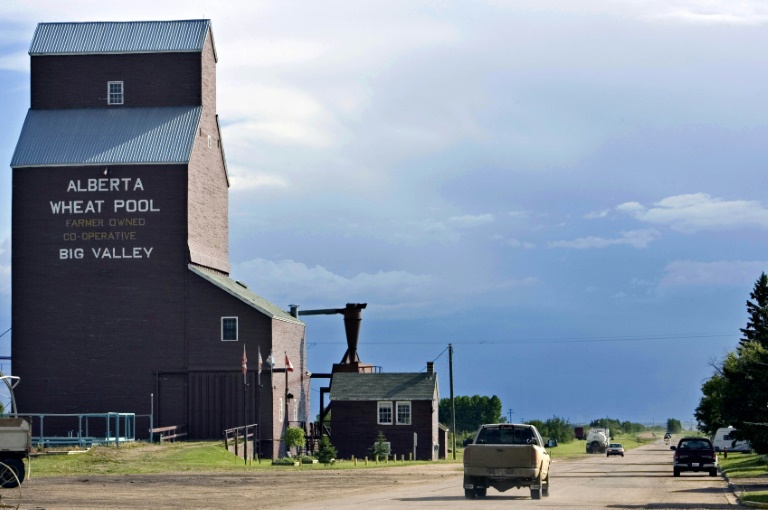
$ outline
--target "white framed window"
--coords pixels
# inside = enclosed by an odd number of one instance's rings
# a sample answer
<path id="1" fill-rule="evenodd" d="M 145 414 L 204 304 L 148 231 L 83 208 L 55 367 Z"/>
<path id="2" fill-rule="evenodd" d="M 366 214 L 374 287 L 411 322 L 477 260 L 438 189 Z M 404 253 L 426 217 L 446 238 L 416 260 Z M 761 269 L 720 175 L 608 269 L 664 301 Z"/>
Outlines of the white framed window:
<path id="1" fill-rule="evenodd" d="M 294 403 L 293 412 L 293 421 L 296 422 L 298 421 L 298 407 L 299 407 L 297 403 Z"/>
<path id="2" fill-rule="evenodd" d="M 411 402 L 396 402 L 396 425 L 411 425 Z"/>
<path id="3" fill-rule="evenodd" d="M 285 411 L 283 404 L 283 397 L 279 398 L 279 422 L 283 423 L 284 419 L 284 415 Z"/>
<path id="4" fill-rule="evenodd" d="M 221 341 L 238 341 L 238 317 L 221 317 Z"/>
<path id="5" fill-rule="evenodd" d="M 108 105 L 120 105 L 124 104 L 124 82 L 120 81 L 108 81 Z"/>
<path id="6" fill-rule="evenodd" d="M 379 401 L 377 407 L 377 424 L 388 425 L 393 424 L 393 407 L 392 402 L 386 401 Z"/>

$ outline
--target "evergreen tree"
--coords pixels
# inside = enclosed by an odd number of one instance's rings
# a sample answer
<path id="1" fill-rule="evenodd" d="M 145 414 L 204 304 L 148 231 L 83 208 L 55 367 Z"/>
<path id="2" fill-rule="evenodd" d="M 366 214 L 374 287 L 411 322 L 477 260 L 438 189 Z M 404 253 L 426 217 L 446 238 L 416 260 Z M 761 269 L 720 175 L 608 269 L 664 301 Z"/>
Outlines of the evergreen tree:
<path id="1" fill-rule="evenodd" d="M 389 457 L 390 453 L 386 438 L 383 434 L 383 432 L 379 431 L 377 437 L 376 441 L 373 446 L 369 449 L 369 453 L 372 457 L 380 459 L 384 459 Z"/>
<path id="2" fill-rule="evenodd" d="M 316 455 L 317 459 L 321 462 L 325 464 L 329 464 L 335 461 L 337 455 L 337 451 L 335 447 L 333 447 L 328 436 L 323 436 L 320 441 L 318 447 L 318 451 Z"/>
<path id="3" fill-rule="evenodd" d="M 732 425 L 739 431 L 734 434 L 737 439 L 745 439 L 749 441 L 756 452 L 762 454 L 768 453 L 768 408 L 766 404 L 768 400 L 768 380 L 765 376 L 765 372 L 768 365 L 768 348 L 755 341 L 750 341 L 739 347 L 739 355 L 729 355 L 723 365 L 723 375 L 728 379 L 723 398 L 723 407 L 728 425 Z"/>
<path id="4" fill-rule="evenodd" d="M 751 299 L 747 301 L 747 309 L 749 317 L 747 327 L 741 330 L 743 337 L 740 341 L 740 349 L 748 342 L 757 342 L 768 349 L 768 276 L 763 272 L 756 282 L 750 295 Z"/>

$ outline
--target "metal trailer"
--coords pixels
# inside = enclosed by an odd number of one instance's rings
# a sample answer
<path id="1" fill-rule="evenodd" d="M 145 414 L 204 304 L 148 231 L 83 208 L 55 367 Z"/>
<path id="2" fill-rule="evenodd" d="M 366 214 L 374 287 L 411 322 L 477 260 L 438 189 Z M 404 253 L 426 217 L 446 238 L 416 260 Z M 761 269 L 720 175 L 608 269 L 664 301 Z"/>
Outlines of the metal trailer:
<path id="1" fill-rule="evenodd" d="M 0 416 L 0 488 L 14 488 L 19 486 L 25 478 L 25 469 L 24 458 L 29 459 L 31 448 L 31 430 L 29 422 L 17 414 L 16 404 L 13 391 L 19 382 L 19 377 L 0 374 L 0 387 L 4 384 L 8 391 L 11 401 L 11 412 Z"/>

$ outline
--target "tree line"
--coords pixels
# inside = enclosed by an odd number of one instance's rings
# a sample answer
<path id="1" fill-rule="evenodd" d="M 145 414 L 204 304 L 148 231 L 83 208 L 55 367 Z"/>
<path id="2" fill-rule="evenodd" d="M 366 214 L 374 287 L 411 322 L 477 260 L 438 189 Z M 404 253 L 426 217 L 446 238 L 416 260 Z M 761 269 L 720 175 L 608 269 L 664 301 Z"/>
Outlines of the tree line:
<path id="1" fill-rule="evenodd" d="M 764 377 L 768 366 L 768 276 L 763 272 L 756 282 L 747 302 L 748 321 L 745 328 L 740 329 L 742 336 L 736 349 L 728 353 L 723 360 L 712 364 L 715 371 L 712 377 L 703 383 L 701 400 L 695 411 L 699 429 L 709 435 L 713 435 L 721 427 L 734 426 L 738 431 L 732 434 L 735 438 L 748 440 L 755 451 L 761 454 L 768 453 L 768 377 Z"/>
<path id="2" fill-rule="evenodd" d="M 496 395 L 490 397 L 486 396 L 475 395 L 473 396 L 456 396 L 454 399 L 457 436 L 465 437 L 475 433 L 482 424 L 493 423 L 506 423 L 507 419 L 502 416 L 502 402 Z M 554 416 L 546 420 L 529 420 L 524 422 L 536 426 L 542 437 L 556 439 L 560 442 L 566 443 L 575 440 L 575 425 L 565 418 Z M 608 418 L 602 418 L 591 421 L 588 428 L 609 428 L 613 434 L 626 433 L 638 433 L 648 429 L 644 424 Z M 439 403 L 439 422 L 451 425 L 451 403 L 449 398 L 442 398 Z M 679 420 L 669 419 L 667 422 L 668 430 L 678 432 L 682 429 Z"/>

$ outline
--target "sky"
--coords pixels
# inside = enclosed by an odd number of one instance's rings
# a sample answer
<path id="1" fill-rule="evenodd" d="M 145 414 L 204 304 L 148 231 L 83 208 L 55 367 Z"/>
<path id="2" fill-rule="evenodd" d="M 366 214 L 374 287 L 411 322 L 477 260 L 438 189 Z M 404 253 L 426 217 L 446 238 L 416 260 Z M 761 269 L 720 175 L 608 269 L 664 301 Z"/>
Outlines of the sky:
<path id="1" fill-rule="evenodd" d="M 747 320 L 746 301 L 758 276 L 768 269 L 768 204 L 764 166 L 768 160 L 768 52 L 768 5 L 764 1 L 688 0 L 303 1 L 133 1 L 128 3 L 3 0 L 0 4 L 0 156 L 6 167 L 0 174 L 0 335 L 10 328 L 11 159 L 29 103 L 29 46 L 37 22 L 211 19 L 217 52 L 217 106 L 230 178 L 230 275 L 283 309 L 297 303 L 301 310 L 339 308 L 348 303 L 365 303 L 358 353 L 362 361 L 392 372 L 420 372 L 434 360 L 442 398 L 450 395 L 448 346 L 453 348 L 453 386 L 455 395 L 498 395 L 506 418 L 516 421 L 561 417 L 579 425 L 601 417 L 657 424 L 674 417 L 689 426 L 712 366 L 737 344 Z M 328 372 L 346 350 L 341 316 L 307 316 L 308 366 L 312 372 Z M 11 331 L 0 336 L 0 354 L 10 355 Z M 321 381 L 312 382 L 313 416 L 317 411 Z"/>

